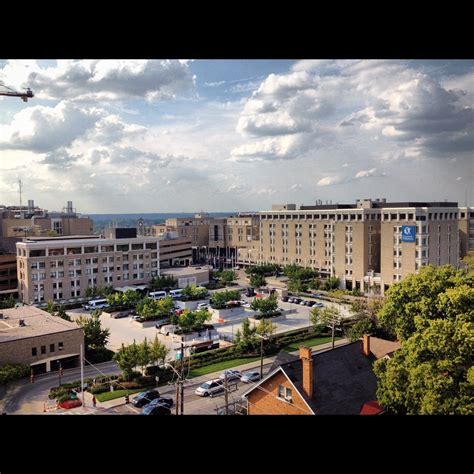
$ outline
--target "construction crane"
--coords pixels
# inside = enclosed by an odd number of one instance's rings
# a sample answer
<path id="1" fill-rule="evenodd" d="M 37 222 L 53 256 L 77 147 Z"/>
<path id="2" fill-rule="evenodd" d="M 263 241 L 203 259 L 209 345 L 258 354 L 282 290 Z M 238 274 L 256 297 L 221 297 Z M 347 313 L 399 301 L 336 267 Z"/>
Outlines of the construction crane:
<path id="1" fill-rule="evenodd" d="M 4 92 L 0 90 L 0 96 L 4 96 L 19 97 L 25 102 L 27 102 L 29 97 L 33 99 L 34 95 L 30 88 L 26 88 L 26 92 L 17 92 L 10 88 L 0 83 L 0 87 L 4 87 L 5 89 L 9 89 L 9 92 Z"/>

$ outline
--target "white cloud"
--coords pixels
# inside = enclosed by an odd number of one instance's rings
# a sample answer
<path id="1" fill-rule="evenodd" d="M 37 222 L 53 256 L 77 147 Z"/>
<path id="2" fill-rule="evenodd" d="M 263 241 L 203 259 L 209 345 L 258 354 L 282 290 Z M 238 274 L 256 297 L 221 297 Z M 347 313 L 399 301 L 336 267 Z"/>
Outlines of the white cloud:
<path id="1" fill-rule="evenodd" d="M 344 183 L 344 179 L 340 176 L 336 175 L 334 176 L 328 176 L 323 178 L 318 181 L 317 186 L 329 186 Z"/>
<path id="2" fill-rule="evenodd" d="M 171 60 L 62 60 L 52 67 L 42 67 L 35 61 L 9 61 L 0 71 L 0 79 L 4 82 L 18 88 L 29 87 L 33 90 L 37 98 L 79 100 L 103 100 L 112 101 L 130 98 L 145 98 L 149 101 L 153 101 L 172 98 L 193 91 L 195 84 L 195 78 L 190 72 L 187 62 Z"/>
<path id="3" fill-rule="evenodd" d="M 356 173 L 355 178 L 356 179 L 368 178 L 373 177 L 378 177 L 385 176 L 385 173 L 381 172 L 378 171 L 376 167 L 368 170 L 362 170 Z"/>

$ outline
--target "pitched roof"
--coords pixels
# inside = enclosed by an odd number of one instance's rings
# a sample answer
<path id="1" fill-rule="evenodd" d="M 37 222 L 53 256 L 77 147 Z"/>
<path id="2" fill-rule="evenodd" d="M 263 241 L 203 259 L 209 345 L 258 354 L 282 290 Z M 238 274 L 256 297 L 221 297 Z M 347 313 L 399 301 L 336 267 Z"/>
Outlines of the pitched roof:
<path id="1" fill-rule="evenodd" d="M 395 342 L 382 339 L 371 336 L 370 339 L 370 351 L 376 359 L 382 358 L 387 355 L 391 355 L 396 350 L 400 349 L 401 345 L 398 341 Z"/>
<path id="2" fill-rule="evenodd" d="M 376 400 L 374 400 L 368 402 L 364 404 L 360 412 L 360 415 L 376 415 L 380 414 L 384 412 L 384 410 Z"/>

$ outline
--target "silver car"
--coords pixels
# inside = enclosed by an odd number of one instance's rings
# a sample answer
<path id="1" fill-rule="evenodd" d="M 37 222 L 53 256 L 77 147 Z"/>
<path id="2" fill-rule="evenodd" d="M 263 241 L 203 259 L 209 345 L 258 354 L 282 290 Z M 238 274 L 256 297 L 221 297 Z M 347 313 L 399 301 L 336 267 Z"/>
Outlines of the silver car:
<path id="1" fill-rule="evenodd" d="M 241 378 L 241 381 L 245 383 L 250 383 L 255 382 L 260 380 L 260 372 L 256 371 L 251 371 L 243 374 Z"/>
<path id="2" fill-rule="evenodd" d="M 195 394 L 203 397 L 207 396 L 211 396 L 211 397 L 215 394 L 224 390 L 223 380 L 219 379 L 215 379 L 202 384 L 195 390 Z"/>
<path id="3" fill-rule="evenodd" d="M 240 379 L 242 375 L 240 371 L 232 369 L 227 369 L 229 370 L 225 370 L 224 373 L 221 374 L 219 378 L 222 380 L 225 380 L 225 373 L 227 376 L 227 380 L 229 381 L 238 380 Z"/>

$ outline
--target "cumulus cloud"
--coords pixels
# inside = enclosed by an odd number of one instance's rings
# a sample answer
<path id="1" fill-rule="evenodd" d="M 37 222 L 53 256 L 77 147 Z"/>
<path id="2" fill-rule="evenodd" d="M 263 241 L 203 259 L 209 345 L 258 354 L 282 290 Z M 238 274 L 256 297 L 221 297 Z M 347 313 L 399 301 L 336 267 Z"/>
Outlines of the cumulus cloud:
<path id="1" fill-rule="evenodd" d="M 49 152 L 59 148 L 70 146 L 78 138 L 94 127 L 97 121 L 104 116 L 105 112 L 101 109 L 79 107 L 69 102 L 61 101 L 55 107 L 37 106 L 29 107 L 17 113 L 14 117 L 10 125 L 0 125 L 0 149 L 21 149 L 33 151 L 38 153 Z"/>
<path id="2" fill-rule="evenodd" d="M 376 167 L 368 170 L 362 170 L 356 173 L 355 178 L 356 179 L 368 178 L 373 177 L 378 177 L 385 176 L 385 173 L 378 171 Z"/>
<path id="3" fill-rule="evenodd" d="M 344 181 L 343 176 L 334 175 L 332 176 L 328 176 L 323 178 L 318 181 L 317 186 L 329 186 L 343 183 Z"/>
<path id="4" fill-rule="evenodd" d="M 150 101 L 169 99 L 193 90 L 195 83 L 195 77 L 189 72 L 189 66 L 186 61 L 168 60 L 62 60 L 52 67 L 42 67 L 35 61 L 24 62 L 18 61 L 9 61 L 0 71 L 0 77 L 4 82 L 20 88 L 31 87 L 38 98 L 80 100 L 105 100 L 112 101 L 133 98 L 145 98 Z"/>
<path id="5" fill-rule="evenodd" d="M 471 97 L 466 89 L 469 83 L 465 78 L 456 82 L 451 79 L 450 83 L 458 86 L 452 89 L 444 85 L 442 80 L 422 72 L 411 63 L 396 61 L 301 61 L 296 63 L 287 74 L 270 74 L 246 102 L 235 128 L 243 137 L 255 137 L 260 139 L 258 145 L 252 142 L 242 145 L 231 153 L 235 156 L 250 155 L 257 159 L 293 159 L 308 153 L 308 148 L 300 145 L 315 143 L 324 134 L 331 137 L 333 143 L 350 139 L 354 142 L 356 136 L 361 143 L 365 138 L 386 139 L 387 147 L 392 146 L 401 149 L 411 147 L 431 156 L 472 150 L 474 138 L 474 112 Z M 302 135 L 298 145 L 284 151 L 278 144 L 278 140 L 295 134 Z M 329 139 L 318 143 L 318 148 L 331 146 Z"/>

